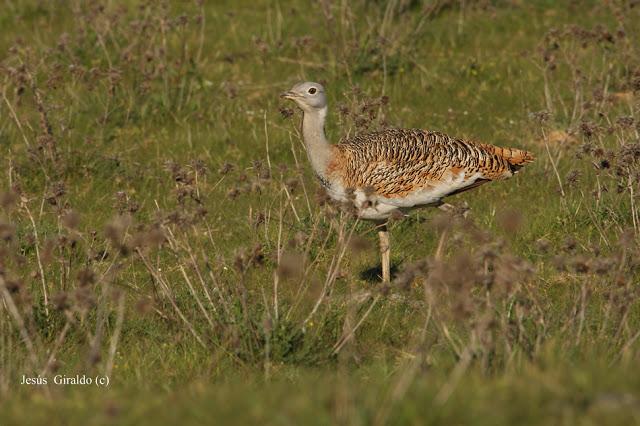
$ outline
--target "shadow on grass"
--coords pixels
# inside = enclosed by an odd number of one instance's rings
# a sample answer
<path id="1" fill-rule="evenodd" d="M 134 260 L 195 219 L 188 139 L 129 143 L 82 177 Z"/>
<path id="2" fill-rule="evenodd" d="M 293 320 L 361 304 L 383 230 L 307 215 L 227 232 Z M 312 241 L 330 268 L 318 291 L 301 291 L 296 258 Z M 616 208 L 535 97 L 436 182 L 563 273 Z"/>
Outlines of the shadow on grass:
<path id="1" fill-rule="evenodd" d="M 359 277 L 362 280 L 372 283 L 378 283 L 382 281 L 382 267 L 379 263 L 378 265 L 374 267 L 368 268 L 360 272 Z M 390 273 L 392 282 L 399 269 L 399 264 L 395 263 L 391 263 L 390 268 Z"/>

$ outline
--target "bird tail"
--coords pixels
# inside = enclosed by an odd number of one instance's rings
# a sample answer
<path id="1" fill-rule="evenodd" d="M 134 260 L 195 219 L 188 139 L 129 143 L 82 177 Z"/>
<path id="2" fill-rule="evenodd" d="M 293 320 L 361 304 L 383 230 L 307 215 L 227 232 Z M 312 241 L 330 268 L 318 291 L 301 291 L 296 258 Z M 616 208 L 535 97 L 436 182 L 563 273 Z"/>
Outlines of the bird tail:
<path id="1" fill-rule="evenodd" d="M 513 172 L 517 171 L 525 165 L 534 161 L 535 159 L 534 155 L 530 152 L 514 148 L 505 148 L 487 144 L 483 144 L 483 148 L 493 153 L 498 156 L 504 158 L 508 162 L 511 167 Z"/>

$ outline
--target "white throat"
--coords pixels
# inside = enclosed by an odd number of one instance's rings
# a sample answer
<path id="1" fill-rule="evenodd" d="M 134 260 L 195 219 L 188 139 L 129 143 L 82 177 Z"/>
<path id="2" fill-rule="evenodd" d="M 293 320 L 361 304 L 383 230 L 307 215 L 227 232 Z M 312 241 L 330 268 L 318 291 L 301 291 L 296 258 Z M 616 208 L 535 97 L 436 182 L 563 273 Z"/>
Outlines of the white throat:
<path id="1" fill-rule="evenodd" d="M 308 157 L 315 172 L 322 179 L 326 179 L 326 169 L 331 157 L 331 146 L 325 137 L 324 126 L 327 114 L 327 107 L 320 109 L 314 109 L 304 112 L 303 116 L 302 129 L 304 141 Z"/>

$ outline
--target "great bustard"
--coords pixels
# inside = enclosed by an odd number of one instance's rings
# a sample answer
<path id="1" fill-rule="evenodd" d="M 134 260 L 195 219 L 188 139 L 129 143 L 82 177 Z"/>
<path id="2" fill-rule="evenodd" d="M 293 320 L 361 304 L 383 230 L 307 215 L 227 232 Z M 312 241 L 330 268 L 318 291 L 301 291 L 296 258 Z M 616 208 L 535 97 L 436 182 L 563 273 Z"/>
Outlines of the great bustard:
<path id="1" fill-rule="evenodd" d="M 505 148 L 453 138 L 441 133 L 417 129 L 391 129 L 359 135 L 332 146 L 326 139 L 324 128 L 328 107 L 324 88 L 320 83 L 306 82 L 297 85 L 280 96 L 294 101 L 303 112 L 302 131 L 308 157 L 317 176 L 331 198 L 343 202 L 353 201 L 360 218 L 382 223 L 379 233 L 383 281 L 390 281 L 390 250 L 386 220 L 397 210 L 404 211 L 415 207 L 440 205 L 444 197 L 468 190 L 490 181 L 509 178 L 523 166 L 535 159 L 531 153 L 519 149 Z"/>

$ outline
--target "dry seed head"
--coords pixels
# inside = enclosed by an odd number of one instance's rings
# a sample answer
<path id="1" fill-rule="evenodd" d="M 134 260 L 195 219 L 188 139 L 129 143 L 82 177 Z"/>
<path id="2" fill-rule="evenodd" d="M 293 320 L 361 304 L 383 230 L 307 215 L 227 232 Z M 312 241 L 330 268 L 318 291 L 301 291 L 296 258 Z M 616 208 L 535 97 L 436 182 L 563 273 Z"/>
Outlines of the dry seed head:
<path id="1" fill-rule="evenodd" d="M 614 259 L 597 257 L 590 259 L 590 269 L 595 273 L 599 275 L 604 275 L 608 273 L 615 268 L 616 262 Z"/>
<path id="2" fill-rule="evenodd" d="M 54 251 L 57 245 L 56 241 L 52 239 L 47 239 L 44 243 L 43 248 L 41 254 L 41 260 L 44 266 L 49 265 L 53 259 L 54 255 Z M 58 241 L 63 243 L 59 245 L 63 248 L 65 240 L 60 241 L 60 235 Z"/>
<path id="3" fill-rule="evenodd" d="M 508 234 L 513 235 L 517 234 L 522 225 L 523 218 L 521 213 L 513 209 L 508 209 L 500 213 L 498 218 L 498 222 L 501 227 L 506 230 Z"/>
<path id="4" fill-rule="evenodd" d="M 117 216 L 108 223 L 105 227 L 105 235 L 111 242 L 115 244 L 119 244 L 124 236 L 125 231 L 131 224 L 131 218 L 128 216 Z"/>
<path id="5" fill-rule="evenodd" d="M 140 298 L 136 303 L 135 305 L 135 309 L 137 313 L 141 315 L 145 315 L 149 313 L 152 309 L 153 307 L 152 303 L 149 299 L 145 298 Z"/>
<path id="6" fill-rule="evenodd" d="M 15 234 L 15 225 L 14 225 L 10 223 L 0 221 L 0 240 L 7 242 L 11 241 L 14 238 Z"/>
<path id="7" fill-rule="evenodd" d="M 89 352 L 88 362 L 91 366 L 95 366 L 96 365 L 100 362 L 102 358 L 98 348 L 94 348 Z"/>
<path id="8" fill-rule="evenodd" d="M 315 198 L 317 203 L 321 206 L 323 206 L 331 201 L 331 199 L 329 195 L 324 187 L 318 187 L 318 188 L 315 194 Z"/>
<path id="9" fill-rule="evenodd" d="M 358 216 L 358 209 L 354 203 L 349 201 L 345 201 L 345 202 L 340 203 L 340 209 L 345 213 L 355 218 L 356 217 Z"/>
<path id="10" fill-rule="evenodd" d="M 297 188 L 299 184 L 299 180 L 296 178 L 289 178 L 285 183 L 286 186 L 290 193 L 293 194 Z"/>
<path id="11" fill-rule="evenodd" d="M 79 286 L 82 287 L 86 287 L 95 283 L 96 281 L 96 276 L 93 270 L 92 269 L 87 267 L 88 268 L 81 269 L 78 273 L 78 278 Z"/>
<path id="12" fill-rule="evenodd" d="M 403 291 L 408 291 L 415 280 L 421 277 L 426 277 L 429 272 L 430 268 L 429 262 L 424 259 L 413 263 L 404 268 L 396 277 L 393 281 L 393 285 Z"/>
<path id="13" fill-rule="evenodd" d="M 286 251 L 282 255 L 276 271 L 278 275 L 281 279 L 298 279 L 303 275 L 304 271 L 303 267 L 304 263 L 304 258 L 300 253 Z"/>
<path id="14" fill-rule="evenodd" d="M 201 177 L 206 175 L 208 171 L 206 164 L 202 159 L 197 158 L 190 161 L 190 165 L 195 173 L 199 176 L 201 176 Z"/>
<path id="15" fill-rule="evenodd" d="M 72 210 L 69 210 L 62 215 L 61 220 L 62 224 L 66 227 L 70 229 L 76 230 L 80 222 L 80 217 L 78 213 Z"/>
<path id="16" fill-rule="evenodd" d="M 576 273 L 581 274 L 585 274 L 590 272 L 589 260 L 586 256 L 582 255 L 578 255 L 570 260 L 570 266 L 572 270 Z"/>
<path id="17" fill-rule="evenodd" d="M 636 247 L 636 239 L 634 229 L 630 228 L 626 228 L 620 235 L 619 240 L 619 244 L 621 248 L 628 249 L 632 249 Z"/>
<path id="18" fill-rule="evenodd" d="M 530 118 L 542 125 L 543 124 L 550 120 L 551 116 L 552 117 L 551 113 L 545 110 L 540 111 L 534 112 L 530 114 Z"/>
<path id="19" fill-rule="evenodd" d="M 0 206 L 4 210 L 8 211 L 12 210 L 17 203 L 19 199 L 17 194 L 13 191 L 7 191 L 0 194 Z"/>
<path id="20" fill-rule="evenodd" d="M 225 162 L 221 167 L 218 172 L 223 175 L 225 175 L 231 172 L 235 169 L 234 165 L 228 162 Z"/>
<path id="21" fill-rule="evenodd" d="M 280 107 L 279 110 L 279 111 L 281 115 L 284 119 L 288 119 L 294 115 L 294 110 L 291 108 L 284 107 Z"/>
<path id="22" fill-rule="evenodd" d="M 574 237 L 570 236 L 567 236 L 564 241 L 562 246 L 562 250 L 566 252 L 574 252 L 577 248 L 578 243 L 577 242 Z"/>
<path id="23" fill-rule="evenodd" d="M 588 121 L 583 121 L 580 126 L 580 130 L 584 137 L 588 139 L 592 138 L 599 133 L 602 129 L 596 124 L 592 122 Z"/>
<path id="24" fill-rule="evenodd" d="M 251 252 L 251 256 L 249 260 L 250 264 L 254 266 L 260 266 L 264 264 L 265 257 L 264 252 L 264 250 L 262 244 L 258 243 L 253 247 L 253 248 Z"/>
<path id="25" fill-rule="evenodd" d="M 532 265 L 522 259 L 512 255 L 508 254 L 500 257 L 497 263 L 495 273 L 495 288 L 504 294 L 509 294 L 514 286 L 530 278 L 535 271 Z"/>
<path id="26" fill-rule="evenodd" d="M 298 231 L 294 236 L 293 238 L 289 240 L 288 244 L 287 244 L 290 249 L 294 249 L 302 247 L 308 239 L 308 235 L 301 231 Z"/>
<path id="27" fill-rule="evenodd" d="M 400 210 L 398 209 L 392 211 L 390 216 L 389 219 L 390 222 L 398 222 L 405 219 L 408 216 Z"/>
<path id="28" fill-rule="evenodd" d="M 461 252 L 451 259 L 444 261 L 433 261 L 430 266 L 430 270 L 429 279 L 444 286 L 450 287 L 454 290 L 460 290 L 469 287 L 478 281 L 475 271 L 479 270 L 478 269 L 469 253 Z"/>
<path id="29" fill-rule="evenodd" d="M 227 192 L 227 197 L 231 198 L 232 200 L 236 198 L 240 195 L 240 190 L 236 187 L 232 188 L 230 188 Z"/>
<path id="30" fill-rule="evenodd" d="M 555 269 L 559 271 L 566 271 L 567 267 L 567 259 L 565 255 L 555 255 L 552 259 L 552 263 Z"/>
<path id="31" fill-rule="evenodd" d="M 84 309 L 88 309 L 93 308 L 96 304 L 95 298 L 93 294 L 92 295 L 92 290 L 88 287 L 79 287 L 74 293 L 75 300 L 80 308 Z"/>
<path id="32" fill-rule="evenodd" d="M 634 118 L 631 116 L 620 116 L 616 121 L 616 125 L 624 129 L 629 129 L 633 128 L 634 124 Z"/>
<path id="33" fill-rule="evenodd" d="M 249 265 L 249 260 L 247 256 L 246 249 L 242 248 L 237 250 L 234 259 L 233 265 L 237 272 L 244 273 L 247 269 Z"/>
<path id="34" fill-rule="evenodd" d="M 18 279 L 7 279 L 6 278 L 5 283 L 7 289 L 11 294 L 15 294 L 19 292 L 24 286 L 22 281 Z"/>
<path id="35" fill-rule="evenodd" d="M 542 253 L 548 253 L 550 249 L 551 245 L 551 242 L 547 239 L 543 237 L 537 240 L 535 244 L 536 244 L 536 249 Z"/>
<path id="36" fill-rule="evenodd" d="M 68 294 L 65 292 L 61 292 L 56 294 L 52 297 L 52 303 L 53 301 L 54 308 L 60 311 L 64 311 L 69 309 L 71 305 L 70 304 Z"/>
<path id="37" fill-rule="evenodd" d="M 432 219 L 431 224 L 436 231 L 436 232 L 440 234 L 452 228 L 452 224 L 451 215 L 444 212 L 440 212 Z"/>
<path id="38" fill-rule="evenodd" d="M 250 189 L 251 193 L 261 194 L 263 189 L 263 185 L 258 181 L 252 181 Z"/>
<path id="39" fill-rule="evenodd" d="M 152 248 L 156 248 L 162 245 L 166 241 L 166 237 L 163 231 L 159 226 L 154 226 L 145 234 L 145 243 Z"/>
<path id="40" fill-rule="evenodd" d="M 251 226 L 255 229 L 256 229 L 261 225 L 265 223 L 266 218 L 263 212 L 256 212 L 251 219 Z"/>

